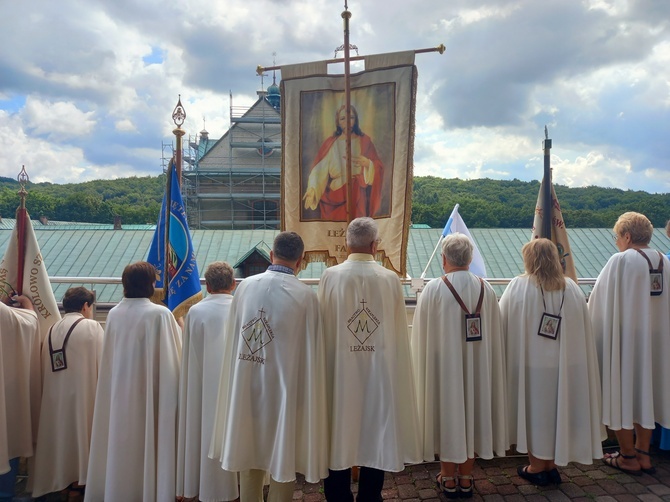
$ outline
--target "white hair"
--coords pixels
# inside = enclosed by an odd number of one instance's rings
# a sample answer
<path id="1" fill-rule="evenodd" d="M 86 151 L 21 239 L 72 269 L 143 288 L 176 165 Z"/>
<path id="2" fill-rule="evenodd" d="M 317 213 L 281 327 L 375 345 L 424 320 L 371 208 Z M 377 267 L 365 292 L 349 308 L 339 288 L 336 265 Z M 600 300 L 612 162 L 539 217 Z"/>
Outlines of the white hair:
<path id="1" fill-rule="evenodd" d="M 346 236 L 346 240 L 348 248 L 355 248 L 359 249 L 368 246 L 378 238 L 378 227 L 376 222 L 371 217 L 362 217 L 352 220 L 347 229 Z"/>
<path id="2" fill-rule="evenodd" d="M 442 254 L 446 261 L 452 265 L 458 267 L 465 267 L 469 266 L 472 260 L 474 247 L 471 241 L 466 235 L 459 233 L 453 233 L 443 239 L 441 248 Z"/>

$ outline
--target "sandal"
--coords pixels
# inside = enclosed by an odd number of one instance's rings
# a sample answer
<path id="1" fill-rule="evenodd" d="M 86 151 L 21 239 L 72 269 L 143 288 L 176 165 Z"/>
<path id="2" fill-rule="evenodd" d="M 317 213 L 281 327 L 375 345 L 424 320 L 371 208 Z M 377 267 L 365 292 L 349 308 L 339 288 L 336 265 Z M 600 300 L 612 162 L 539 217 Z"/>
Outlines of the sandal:
<path id="1" fill-rule="evenodd" d="M 517 474 L 522 478 L 537 486 L 546 486 L 549 482 L 547 472 L 544 471 L 536 473 L 529 472 L 530 464 L 525 466 L 518 466 L 517 470 Z"/>
<path id="2" fill-rule="evenodd" d="M 472 475 L 459 475 L 459 480 L 458 484 L 460 491 L 460 498 L 473 498 L 473 487 L 474 483 Z M 470 482 L 469 486 L 465 487 L 461 484 L 461 480 L 465 480 Z"/>
<path id="3" fill-rule="evenodd" d="M 645 468 L 641 466 L 641 470 L 643 473 L 651 475 L 656 473 L 656 469 L 653 465 L 649 468 Z M 651 457 L 651 456 L 650 452 L 635 448 L 635 451 L 639 454 Z"/>
<path id="4" fill-rule="evenodd" d="M 641 469 L 636 470 L 620 467 L 619 463 L 621 458 L 628 460 L 637 459 L 636 455 L 625 455 L 619 451 L 607 457 L 602 459 L 605 464 L 613 468 L 630 475 L 635 476 L 639 476 L 643 474 Z"/>
<path id="5" fill-rule="evenodd" d="M 448 500 L 449 499 L 455 499 L 460 497 L 459 488 L 456 477 L 452 477 L 442 476 L 439 471 L 436 477 L 436 482 Z M 451 482 L 449 481 L 454 481 L 454 486 L 450 487 L 447 486 L 447 482 Z"/>

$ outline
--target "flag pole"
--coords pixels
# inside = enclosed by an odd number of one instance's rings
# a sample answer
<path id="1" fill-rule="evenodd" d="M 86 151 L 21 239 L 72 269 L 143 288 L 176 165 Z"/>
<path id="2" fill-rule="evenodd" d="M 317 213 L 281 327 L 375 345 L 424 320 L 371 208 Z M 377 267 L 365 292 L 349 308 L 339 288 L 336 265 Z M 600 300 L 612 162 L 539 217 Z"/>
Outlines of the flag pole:
<path id="1" fill-rule="evenodd" d="M 176 150 L 174 158 L 175 166 L 177 173 L 177 178 L 181 189 L 182 175 L 182 158 L 183 154 L 182 139 L 186 132 L 181 127 L 186 119 L 186 114 L 180 99 L 180 93 L 179 95 L 178 102 L 172 114 L 172 119 L 177 127 L 172 131 L 176 138 Z"/>
<path id="2" fill-rule="evenodd" d="M 427 271 L 441 243 L 446 236 L 449 232 L 453 221 L 453 215 L 457 212 L 459 208 L 459 204 L 456 204 L 451 214 L 446 223 L 442 233 L 433 251 L 431 256 L 428 261 L 426 266 L 423 271 L 420 277 L 422 279 L 424 279 L 427 273 Z"/>
<path id="3" fill-rule="evenodd" d="M 347 223 L 351 222 L 353 218 L 353 194 L 352 171 L 352 156 L 351 133 L 350 121 L 351 111 L 350 67 L 350 39 L 349 20 L 352 14 L 348 10 L 347 1 L 345 0 L 345 9 L 341 14 L 344 26 L 344 80 L 346 125 L 345 129 L 346 149 L 346 164 L 347 194 L 346 203 Z"/>
<path id="4" fill-rule="evenodd" d="M 25 263 L 26 245 L 26 224 L 30 224 L 25 204 L 27 193 L 24 185 L 29 181 L 29 177 L 23 165 L 17 179 L 20 184 L 20 189 L 18 193 L 20 200 L 20 204 L 16 212 L 16 218 L 18 241 L 18 257 L 17 270 L 16 293 L 19 295 L 23 294 L 22 289 Z"/>
<path id="5" fill-rule="evenodd" d="M 548 130 L 545 124 L 545 139 L 542 144 L 544 152 L 544 175 L 543 179 L 544 183 L 543 190 L 544 199 L 542 225 L 540 236 L 546 238 L 551 239 L 552 218 L 552 202 L 551 188 L 552 184 L 551 179 L 550 154 L 550 150 L 552 146 L 552 140 L 548 138 Z"/>

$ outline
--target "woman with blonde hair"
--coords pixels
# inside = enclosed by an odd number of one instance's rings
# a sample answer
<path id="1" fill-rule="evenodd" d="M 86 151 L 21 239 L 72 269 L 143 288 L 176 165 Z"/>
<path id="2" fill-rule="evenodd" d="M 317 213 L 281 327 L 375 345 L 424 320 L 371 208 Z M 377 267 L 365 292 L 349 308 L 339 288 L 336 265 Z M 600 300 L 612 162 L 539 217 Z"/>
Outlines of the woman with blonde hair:
<path id="1" fill-rule="evenodd" d="M 515 444 L 517 451 L 528 454 L 530 464 L 517 469 L 519 476 L 537 485 L 557 484 L 562 482 L 556 465 L 564 466 L 573 461 L 590 465 L 594 458 L 602 458 L 601 442 L 605 434 L 600 425 L 600 405 L 601 399 L 596 350 L 584 294 L 573 280 L 564 276 L 556 246 L 549 239 L 536 239 L 523 246 L 522 251 L 525 273 L 511 281 L 500 300 L 506 359 L 508 420 L 510 443 Z"/>
<path id="2" fill-rule="evenodd" d="M 619 252 L 611 257 L 599 275 L 589 301 L 589 307 L 602 371 L 603 397 L 602 422 L 615 432 L 621 450 L 603 459 L 607 465 L 631 475 L 655 472 L 649 453 L 651 437 L 656 422 L 665 427 L 670 427 L 670 297 L 667 289 L 670 282 L 670 261 L 661 253 L 649 247 L 653 232 L 653 225 L 642 213 L 628 212 L 621 215 L 614 226 L 614 239 Z"/>

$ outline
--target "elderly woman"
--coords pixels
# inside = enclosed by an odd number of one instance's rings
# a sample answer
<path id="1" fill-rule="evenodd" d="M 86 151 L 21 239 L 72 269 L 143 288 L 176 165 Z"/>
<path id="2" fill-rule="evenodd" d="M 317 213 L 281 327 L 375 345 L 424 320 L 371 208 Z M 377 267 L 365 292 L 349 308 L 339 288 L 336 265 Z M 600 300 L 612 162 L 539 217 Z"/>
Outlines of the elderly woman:
<path id="1" fill-rule="evenodd" d="M 589 308 L 596 340 L 602 374 L 603 394 L 602 421 L 616 433 L 620 451 L 605 457 L 604 462 L 614 468 L 633 475 L 655 472 L 649 453 L 650 440 L 656 421 L 665 428 L 670 427 L 670 306 L 670 262 L 667 257 L 649 247 L 653 231 L 652 223 L 641 213 L 627 212 L 620 216 L 614 227 L 614 238 L 619 252 L 611 257 L 599 275 L 589 301 Z"/>
<path id="2" fill-rule="evenodd" d="M 504 455 L 507 447 L 504 395 L 504 361 L 501 343 L 500 313 L 495 293 L 488 283 L 468 271 L 474 247 L 466 235 L 453 234 L 446 237 L 442 244 L 442 264 L 445 275 L 428 283 L 419 298 L 415 313 L 411 339 L 413 364 L 419 407 L 419 423 L 423 425 L 422 438 L 423 460 L 434 461 L 436 454 L 440 460 L 440 470 L 436 481 L 447 498 L 464 498 L 473 496 L 472 471 L 476 455 L 489 460 L 495 454 Z"/>
<path id="3" fill-rule="evenodd" d="M 575 282 L 564 276 L 556 246 L 549 239 L 536 239 L 524 245 L 522 251 L 525 273 L 511 281 L 501 298 L 500 303 L 506 352 L 508 424 L 511 442 L 519 452 L 528 453 L 530 464 L 517 469 L 519 476 L 537 485 L 562 482 L 556 465 L 564 466 L 573 461 L 588 464 L 602 457 L 601 441 L 605 436 L 600 424 L 600 407 L 601 397 L 597 357 L 585 297 Z"/>

